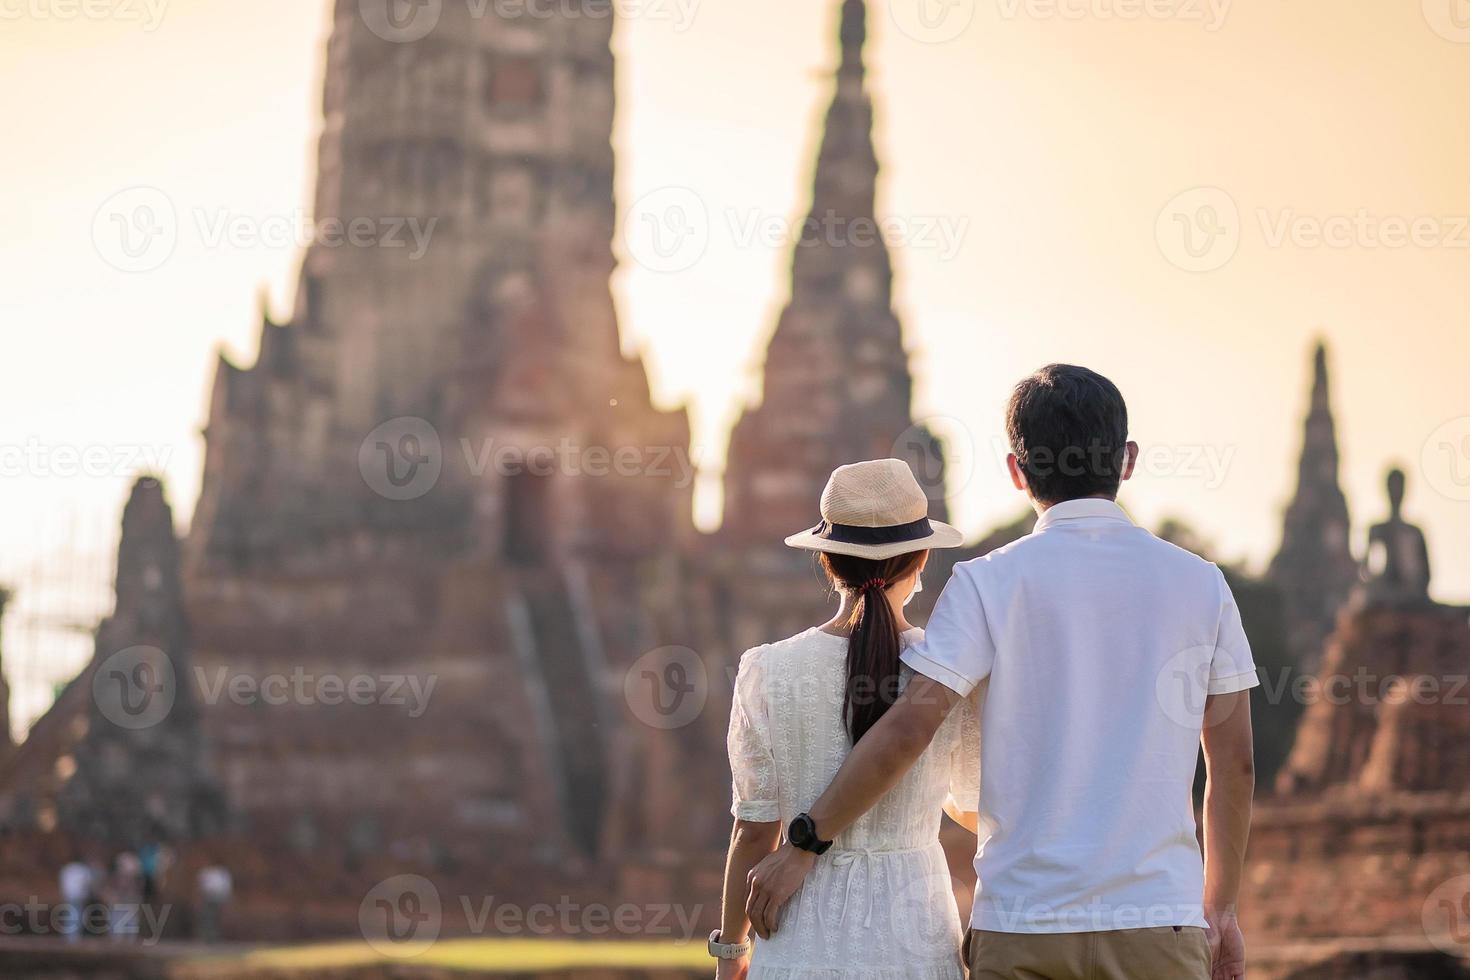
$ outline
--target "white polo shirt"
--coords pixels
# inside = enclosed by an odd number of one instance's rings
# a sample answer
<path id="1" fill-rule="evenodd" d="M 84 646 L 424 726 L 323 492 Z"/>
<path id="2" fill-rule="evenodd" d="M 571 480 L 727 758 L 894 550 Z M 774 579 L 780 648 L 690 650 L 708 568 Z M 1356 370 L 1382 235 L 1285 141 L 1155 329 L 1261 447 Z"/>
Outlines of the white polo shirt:
<path id="1" fill-rule="evenodd" d="M 1207 696 L 1252 688 L 1260 682 L 1233 597 L 1218 567 L 1141 529 L 1112 501 L 1082 498 L 1047 509 L 1031 535 L 978 559 L 959 564 L 938 601 L 922 641 L 902 655 L 908 666 L 964 696 L 988 679 L 982 699 L 978 880 L 972 927 L 999 932 L 1050 933 L 1203 925 L 1203 870 L 1191 795 Z"/>

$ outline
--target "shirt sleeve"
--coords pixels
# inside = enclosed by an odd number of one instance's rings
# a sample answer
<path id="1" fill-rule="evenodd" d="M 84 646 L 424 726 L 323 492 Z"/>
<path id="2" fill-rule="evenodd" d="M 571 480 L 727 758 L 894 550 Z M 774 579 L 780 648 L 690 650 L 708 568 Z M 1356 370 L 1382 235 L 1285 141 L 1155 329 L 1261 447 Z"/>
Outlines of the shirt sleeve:
<path id="1" fill-rule="evenodd" d="M 1221 597 L 1220 614 L 1213 657 L 1210 666 L 1208 693 L 1214 695 L 1234 693 L 1259 686 L 1260 682 L 1248 640 L 1244 630 L 1239 610 L 1230 588 L 1223 575 L 1217 570 Z"/>
<path id="2" fill-rule="evenodd" d="M 979 590 L 972 571 L 965 565 L 958 565 L 937 601 L 922 640 L 902 655 L 902 661 L 915 671 L 940 683 L 964 697 L 968 697 L 979 683 L 989 676 L 994 665 L 995 652 Z"/>
<path id="3" fill-rule="evenodd" d="M 742 659 L 736 680 L 727 744 L 732 777 L 732 816 L 750 822 L 778 822 L 780 818 L 777 793 L 775 760 L 772 752 L 764 673 L 758 651 L 750 651 Z"/>

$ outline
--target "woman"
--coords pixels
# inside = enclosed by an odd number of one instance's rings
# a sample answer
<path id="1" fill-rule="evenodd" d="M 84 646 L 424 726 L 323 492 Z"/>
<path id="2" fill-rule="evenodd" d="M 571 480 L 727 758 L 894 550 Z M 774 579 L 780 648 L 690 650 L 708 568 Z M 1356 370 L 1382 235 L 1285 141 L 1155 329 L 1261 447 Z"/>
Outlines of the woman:
<path id="1" fill-rule="evenodd" d="M 816 802 L 854 745 L 893 704 L 911 674 L 899 661 L 903 650 L 923 636 L 905 620 L 903 608 L 917 590 L 930 549 L 960 545 L 958 530 L 927 518 L 928 500 L 906 463 L 889 458 L 836 469 L 822 494 L 819 525 L 785 540 L 789 546 L 815 551 L 841 604 L 833 619 L 787 639 L 746 652 L 737 676 L 728 743 L 733 780 L 735 822 L 727 864 L 721 929 L 711 938 L 710 951 L 719 958 L 719 980 L 962 980 L 959 920 L 939 831 L 942 812 L 974 811 L 979 796 L 978 719 L 968 703 L 950 714 L 926 755 L 874 809 L 841 835 L 782 913 L 782 929 L 750 952 L 746 907 L 748 872 L 777 845 L 781 828 Z M 945 801 L 963 801 L 959 810 Z"/>

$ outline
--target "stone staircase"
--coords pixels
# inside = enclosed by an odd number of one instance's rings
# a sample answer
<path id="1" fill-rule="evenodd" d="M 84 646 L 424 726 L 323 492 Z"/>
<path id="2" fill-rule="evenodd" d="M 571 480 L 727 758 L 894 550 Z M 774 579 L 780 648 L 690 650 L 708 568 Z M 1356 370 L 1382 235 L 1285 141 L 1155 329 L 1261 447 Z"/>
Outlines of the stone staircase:
<path id="1" fill-rule="evenodd" d="M 514 638 L 523 667 L 541 692 L 542 724 L 547 727 L 557 766 L 557 783 L 567 831 L 588 857 L 598 853 L 607 799 L 607 705 L 599 652 L 589 647 L 585 625 L 590 612 L 581 607 L 567 572 L 561 569 L 538 569 L 517 575 L 517 586 L 510 600 Z"/>

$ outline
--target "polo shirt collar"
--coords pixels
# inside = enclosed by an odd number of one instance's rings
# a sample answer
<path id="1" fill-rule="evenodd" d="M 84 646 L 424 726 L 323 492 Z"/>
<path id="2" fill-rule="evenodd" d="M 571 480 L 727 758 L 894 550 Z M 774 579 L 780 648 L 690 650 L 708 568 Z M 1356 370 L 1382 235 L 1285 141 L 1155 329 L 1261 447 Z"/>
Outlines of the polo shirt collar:
<path id="1" fill-rule="evenodd" d="M 1132 524 L 1132 520 L 1123 508 L 1113 501 L 1099 498 L 1084 498 L 1065 501 L 1054 505 L 1046 510 L 1037 520 L 1034 530 L 1038 532 L 1060 522 L 1085 521 L 1115 521 Z"/>

